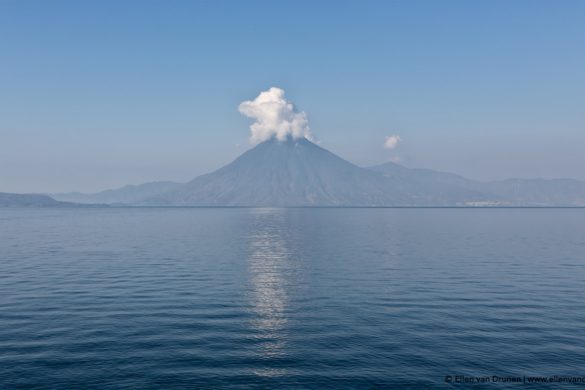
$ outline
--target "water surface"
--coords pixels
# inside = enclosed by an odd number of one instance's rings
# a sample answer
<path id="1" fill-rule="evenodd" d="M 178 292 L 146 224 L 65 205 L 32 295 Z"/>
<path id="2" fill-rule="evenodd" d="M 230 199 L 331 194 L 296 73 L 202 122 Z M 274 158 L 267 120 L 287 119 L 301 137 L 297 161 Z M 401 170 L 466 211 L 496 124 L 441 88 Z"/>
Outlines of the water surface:
<path id="1" fill-rule="evenodd" d="M 293 388 L 436 388 L 445 386 L 446 375 L 503 376 L 555 375 L 585 376 L 585 209 L 298 209 L 106 208 L 102 209 L 0 209 L 0 389 L 8 388 Z M 519 388 L 516 384 L 491 384 L 485 388 Z"/>

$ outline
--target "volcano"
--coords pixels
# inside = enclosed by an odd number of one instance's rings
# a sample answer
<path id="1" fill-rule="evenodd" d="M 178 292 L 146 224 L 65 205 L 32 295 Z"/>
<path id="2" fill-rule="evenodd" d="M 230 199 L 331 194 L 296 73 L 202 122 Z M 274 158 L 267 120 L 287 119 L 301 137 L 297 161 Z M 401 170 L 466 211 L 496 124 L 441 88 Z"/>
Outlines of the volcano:
<path id="1" fill-rule="evenodd" d="M 337 206 L 410 206 L 433 203 L 438 204 L 452 204 L 465 200 L 483 201 L 486 197 L 481 194 L 452 184 L 447 191 L 438 194 L 434 189 L 428 188 L 418 180 L 407 180 L 403 177 L 384 174 L 378 170 L 359 167 L 324 149 L 305 138 L 289 139 L 282 141 L 273 138 L 257 145 L 227 165 L 211 173 L 203 175 L 167 193 L 147 199 L 141 204 L 150 205 L 191 206 L 248 206 L 252 207 Z"/>

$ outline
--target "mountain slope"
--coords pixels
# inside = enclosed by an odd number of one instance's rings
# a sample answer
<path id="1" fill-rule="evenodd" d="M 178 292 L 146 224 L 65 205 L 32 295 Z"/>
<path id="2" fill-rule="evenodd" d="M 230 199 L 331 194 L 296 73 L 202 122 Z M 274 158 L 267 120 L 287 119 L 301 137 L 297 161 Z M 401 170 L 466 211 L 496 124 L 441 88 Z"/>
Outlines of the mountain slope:
<path id="1" fill-rule="evenodd" d="M 386 177 L 434 182 L 448 183 L 456 185 L 465 186 L 470 185 L 475 182 L 457 174 L 442 172 L 429 169 L 413 168 L 408 168 L 392 162 L 388 162 L 375 166 L 367 168 L 369 169 L 381 173 Z"/>
<path id="2" fill-rule="evenodd" d="M 175 189 L 181 186 L 181 184 L 168 181 L 162 181 L 160 182 L 153 182 L 136 185 L 129 185 L 115 189 L 107 190 L 92 194 L 87 194 L 76 192 L 71 193 L 51 194 L 52 197 L 57 200 L 73 202 L 83 204 L 131 204 L 139 202 L 145 199 L 160 195 Z"/>
<path id="3" fill-rule="evenodd" d="M 50 197 L 45 195 L 33 194 L 24 194 L 4 193 L 0 193 L 0 207 L 65 207 L 74 206 L 74 204 L 65 202 L 60 202 Z"/>
<path id="4" fill-rule="evenodd" d="M 410 193 L 416 193 L 425 194 L 426 205 L 465 205 L 478 202 L 487 203 L 497 203 L 505 200 L 498 195 L 485 191 L 478 185 L 479 183 L 454 174 L 436 171 L 428 169 L 408 168 L 392 162 L 391 162 L 367 168 L 380 173 L 389 179 L 399 183 Z"/>
<path id="5" fill-rule="evenodd" d="M 514 179 L 486 182 L 471 180 L 455 174 L 436 171 L 428 169 L 411 169 L 391 162 L 370 168 L 389 177 L 398 179 L 419 186 L 421 191 L 430 191 L 436 193 L 448 191 L 469 191 L 483 194 L 488 197 L 492 205 L 513 206 L 585 206 L 585 182 L 571 179 Z"/>

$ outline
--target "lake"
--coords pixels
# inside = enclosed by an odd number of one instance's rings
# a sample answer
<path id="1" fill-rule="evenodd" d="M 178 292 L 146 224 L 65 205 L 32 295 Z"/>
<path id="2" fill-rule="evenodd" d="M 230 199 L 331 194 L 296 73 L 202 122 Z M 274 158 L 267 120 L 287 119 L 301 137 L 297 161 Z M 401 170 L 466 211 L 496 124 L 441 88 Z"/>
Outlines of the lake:
<path id="1" fill-rule="evenodd" d="M 272 209 L 222 208 L 98 208 L 40 209 L 0 209 L 0 388 L 106 389 L 111 388 L 469 388 L 460 381 L 488 378 L 493 382 L 472 388 L 520 388 L 510 379 L 534 376 L 585 377 L 585 209 L 415 209 L 322 208 Z M 563 383 L 530 385 L 534 388 L 560 388 Z"/>

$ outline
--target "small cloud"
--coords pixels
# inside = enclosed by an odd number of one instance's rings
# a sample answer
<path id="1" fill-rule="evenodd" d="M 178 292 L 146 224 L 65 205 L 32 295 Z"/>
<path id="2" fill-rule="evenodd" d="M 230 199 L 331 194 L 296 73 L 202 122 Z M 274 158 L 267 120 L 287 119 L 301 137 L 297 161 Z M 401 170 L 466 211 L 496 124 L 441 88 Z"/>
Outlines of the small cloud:
<path id="1" fill-rule="evenodd" d="M 393 135 L 385 137 L 383 147 L 391 150 L 396 148 L 401 141 L 401 137 L 398 135 Z"/>

